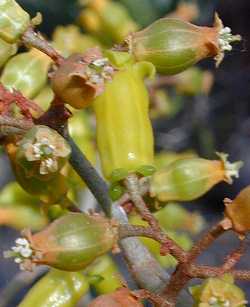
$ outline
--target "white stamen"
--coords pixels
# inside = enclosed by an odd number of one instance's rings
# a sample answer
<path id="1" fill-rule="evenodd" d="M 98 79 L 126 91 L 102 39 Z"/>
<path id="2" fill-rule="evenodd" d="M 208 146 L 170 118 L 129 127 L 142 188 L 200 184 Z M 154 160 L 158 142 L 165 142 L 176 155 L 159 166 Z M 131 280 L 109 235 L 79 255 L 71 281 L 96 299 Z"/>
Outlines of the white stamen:
<path id="1" fill-rule="evenodd" d="M 213 305 L 217 304 L 218 300 L 216 297 L 211 297 L 208 302 L 210 304 L 208 305 Z"/>
<path id="2" fill-rule="evenodd" d="M 107 58 L 100 58 L 102 59 L 98 59 L 92 62 L 92 64 L 98 67 L 103 67 L 104 66 L 109 62 Z"/>
<path id="3" fill-rule="evenodd" d="M 99 75 L 93 74 L 90 76 L 90 82 L 96 84 L 100 84 L 102 81 L 102 79 Z"/>

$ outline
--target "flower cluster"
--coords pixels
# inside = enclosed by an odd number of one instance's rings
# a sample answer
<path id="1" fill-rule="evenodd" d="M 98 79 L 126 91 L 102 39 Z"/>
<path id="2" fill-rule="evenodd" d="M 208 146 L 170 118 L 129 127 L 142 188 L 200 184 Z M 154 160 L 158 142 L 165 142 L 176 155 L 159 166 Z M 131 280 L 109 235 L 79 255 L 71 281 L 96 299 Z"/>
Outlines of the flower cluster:
<path id="1" fill-rule="evenodd" d="M 25 238 L 21 237 L 15 240 L 16 245 L 10 248 L 12 249 L 4 252 L 4 257 L 7 258 L 13 258 L 14 256 L 14 262 L 20 265 L 20 269 L 22 270 L 26 270 L 27 268 L 25 264 L 28 259 L 28 262 L 31 257 L 32 259 L 33 251 L 28 240 Z"/>

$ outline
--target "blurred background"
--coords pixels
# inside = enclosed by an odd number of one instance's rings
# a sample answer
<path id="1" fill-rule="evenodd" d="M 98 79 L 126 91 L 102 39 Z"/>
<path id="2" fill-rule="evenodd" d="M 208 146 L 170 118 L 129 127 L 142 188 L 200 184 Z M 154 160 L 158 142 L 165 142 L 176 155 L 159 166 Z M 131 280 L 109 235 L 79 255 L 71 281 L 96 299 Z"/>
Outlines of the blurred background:
<path id="1" fill-rule="evenodd" d="M 203 157 L 211 159 L 215 158 L 214 151 L 228 152 L 231 160 L 242 160 L 244 165 L 240 172 L 240 176 L 233 185 L 219 184 L 201 199 L 188 205 L 188 209 L 200 211 L 207 221 L 208 225 L 219 218 L 223 209 L 223 199 L 227 197 L 231 198 L 235 197 L 239 190 L 250 183 L 250 55 L 249 51 L 250 39 L 250 2 L 246 0 L 201 0 L 199 1 L 186 1 L 185 4 L 194 4 L 193 9 L 179 12 L 191 21 L 199 25 L 213 25 L 214 11 L 218 12 L 225 25 L 230 27 L 235 34 L 240 34 L 243 38 L 242 42 L 233 47 L 233 51 L 227 54 L 220 67 L 216 70 L 213 59 L 204 61 L 197 68 L 203 73 L 198 76 L 204 81 L 204 86 L 197 87 L 194 80 L 194 87 L 190 89 L 183 86 L 173 86 L 173 79 L 164 80 L 163 84 L 157 89 L 149 87 L 152 91 L 152 118 L 155 136 L 156 152 L 181 152 L 192 151 Z M 53 33 L 58 25 L 78 24 L 83 32 L 91 32 L 82 21 L 82 13 L 88 4 L 87 0 L 80 1 L 60 0 L 19 0 L 18 2 L 34 17 L 37 11 L 42 13 L 44 22 L 39 26 L 39 30 L 46 35 L 49 39 L 53 39 Z M 138 28 L 142 28 L 161 17 L 178 12 L 180 5 L 184 1 L 172 0 L 120 0 L 119 2 L 125 7 Z M 201 261 L 212 264 L 218 263 L 226 252 L 235 246 L 235 240 L 230 236 L 224 236 Z M 7 158 L 2 154 L 0 158 L 0 186 L 3 187 L 12 177 Z M 0 268 L 0 288 L 5 287 L 18 269 L 13 265 L 6 270 L 7 261 Z M 13 230 L 3 226 L 0 233 L 1 248 L 9 247 L 9 243 L 18 234 Z M 250 268 L 249 254 L 242 259 L 240 266 Z M 19 298 L 9 303 L 8 307 L 16 306 Z M 197 71 L 190 73 L 189 78 L 197 78 Z M 100 43 L 107 46 L 111 43 L 112 39 Z M 242 287 L 247 290 L 250 286 L 242 282 Z M 94 38 L 99 40 L 97 33 Z M 224 248 L 217 249 L 223 244 Z M 248 298 L 250 302 L 250 292 Z"/>

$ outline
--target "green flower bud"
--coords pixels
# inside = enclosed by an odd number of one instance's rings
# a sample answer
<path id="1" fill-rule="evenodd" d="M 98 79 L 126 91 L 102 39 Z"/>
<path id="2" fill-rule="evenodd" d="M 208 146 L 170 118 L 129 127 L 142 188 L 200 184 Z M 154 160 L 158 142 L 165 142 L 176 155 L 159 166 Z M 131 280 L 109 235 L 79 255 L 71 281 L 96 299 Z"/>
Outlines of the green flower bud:
<path id="1" fill-rule="evenodd" d="M 203 284 L 196 286 L 190 287 L 190 292 L 193 297 L 195 301 L 194 307 L 208 307 L 212 306 L 217 307 L 231 307 L 229 306 L 245 307 L 247 303 L 244 292 L 238 287 L 234 283 L 233 277 L 229 274 L 226 274 L 220 278 L 209 278 L 203 282 Z"/>
<path id="2" fill-rule="evenodd" d="M 230 51 L 232 48 L 230 43 L 241 39 L 239 35 L 233 36 L 231 33 L 231 29 L 227 27 L 224 28 L 222 22 L 216 14 L 214 27 L 199 27 L 187 22 L 178 19 L 170 18 L 163 18 L 156 21 L 144 30 L 131 34 L 127 39 L 128 46 L 130 51 L 138 61 L 148 61 L 154 64 L 158 72 L 165 74 L 176 74 L 186 69 L 201 60 L 210 56 L 214 56 L 218 64 L 222 61 L 225 51 Z"/>
<path id="3" fill-rule="evenodd" d="M 34 230 L 39 230 L 45 226 L 48 222 L 47 218 L 42 214 L 40 209 L 37 205 L 40 199 L 32 197 L 21 188 L 16 182 L 10 183 L 1 190 L 0 199 L 0 224 L 15 228 L 16 229 L 21 230 L 28 227 Z"/>
<path id="4" fill-rule="evenodd" d="M 242 190 L 241 191 L 234 200 L 230 200 L 226 198 L 224 202 L 226 206 L 225 213 L 232 223 L 233 227 L 234 230 L 239 233 L 244 234 L 250 230 L 250 222 L 249 218 L 250 214 L 250 208 L 249 204 L 250 198 L 250 186 L 248 186 Z"/>
<path id="5" fill-rule="evenodd" d="M 87 276 L 89 281 L 94 288 L 95 290 L 98 294 L 104 294 L 111 293 L 117 289 L 122 287 L 123 285 L 123 280 L 117 267 L 115 263 L 110 256 L 105 255 L 100 257 L 93 263 L 93 264 L 88 267 L 87 272 Z"/>
<path id="6" fill-rule="evenodd" d="M 192 96 L 200 94 L 205 94 L 205 95 L 209 93 L 213 84 L 213 76 L 211 72 L 207 71 L 203 71 L 197 67 L 192 67 L 179 74 L 176 77 L 176 91 L 180 94 L 182 94 Z"/>
<path id="7" fill-rule="evenodd" d="M 130 17 L 125 7 L 119 3 L 107 0 L 93 0 L 88 3 L 86 8 L 82 12 L 79 19 L 84 28 L 88 30 L 92 34 L 98 37 L 98 39 L 104 43 L 108 44 L 112 44 L 114 42 L 118 43 L 122 41 L 129 33 L 136 30 L 137 26 L 133 20 Z"/>
<path id="8" fill-rule="evenodd" d="M 12 58 L 5 66 L 1 78 L 1 82 L 6 88 L 10 90 L 15 89 L 21 92 L 24 96 L 28 98 L 32 98 L 37 95 L 40 90 L 45 86 L 47 79 L 47 75 L 49 67 L 51 63 L 51 59 L 43 53 L 35 49 L 33 49 L 28 52 L 21 53 Z"/>
<path id="9" fill-rule="evenodd" d="M 30 24 L 30 18 L 29 14 L 20 7 L 16 1 L 12 0 L 1 0 L 0 7 L 0 38 L 4 40 L 9 43 L 15 43 L 26 30 Z"/>
<path id="10" fill-rule="evenodd" d="M 67 162 L 71 151 L 69 146 L 63 137 L 59 133 L 52 129 L 46 126 L 37 125 L 33 127 L 26 133 L 18 144 L 18 147 L 16 157 L 16 161 L 25 171 L 28 177 L 35 177 L 43 180 L 47 180 L 53 177 L 54 173 L 58 173 Z"/>
<path id="11" fill-rule="evenodd" d="M 1 39 L 0 40 L 0 68 L 4 65 L 9 58 L 17 52 L 17 46 L 14 44 L 10 44 Z"/>
<path id="12" fill-rule="evenodd" d="M 91 302 L 88 307 L 143 307 L 143 306 L 135 296 L 133 296 L 129 289 L 125 288 L 121 288 L 110 294 L 101 295 Z"/>
<path id="13" fill-rule="evenodd" d="M 213 186 L 222 181 L 226 181 L 228 183 L 232 183 L 232 176 L 238 178 L 238 169 L 242 166 L 242 162 L 231 163 L 227 161 L 227 154 L 219 154 L 221 161 L 217 160 L 210 160 L 199 158 L 181 159 L 175 161 L 164 168 L 154 173 L 150 181 L 150 193 L 152 197 L 156 197 L 160 201 L 164 202 L 175 201 L 188 201 L 193 200 L 201 196 L 211 189 Z"/>
<path id="14" fill-rule="evenodd" d="M 153 166 L 153 138 L 152 129 L 148 114 L 149 102 L 147 90 L 143 82 L 145 76 L 154 74 L 154 69 L 153 65 L 147 62 L 140 62 L 136 64 L 131 63 L 131 58 L 123 58 L 123 53 L 114 53 L 113 60 L 120 65 L 119 70 L 114 76 L 112 82 L 107 83 L 103 94 L 96 98 L 94 102 L 94 110 L 97 120 L 97 146 L 100 154 L 102 169 L 105 177 L 113 182 L 119 181 L 126 177 L 129 172 L 141 172 L 150 170 L 146 166 Z M 122 58 L 126 61 L 122 65 L 121 57 Z"/>
<path id="15" fill-rule="evenodd" d="M 187 210 L 180 205 L 175 203 L 169 203 L 154 214 L 157 219 L 162 227 L 167 230 L 167 229 L 176 230 L 184 230 L 189 232 L 193 234 L 197 234 L 198 233 L 204 228 L 205 222 L 202 216 L 198 213 L 194 212 L 192 213 Z"/>
<path id="16" fill-rule="evenodd" d="M 12 248 L 13 252 L 6 253 L 9 256 L 21 259 L 21 268 L 28 269 L 36 264 L 45 264 L 55 268 L 67 271 L 78 271 L 85 268 L 98 257 L 111 250 L 116 243 L 117 237 L 117 227 L 110 222 L 110 221 L 99 215 L 90 215 L 83 213 L 68 213 L 55 221 L 42 231 L 33 235 L 26 233 L 25 246 L 22 250 L 19 246 Z"/>
<path id="17" fill-rule="evenodd" d="M 26 295 L 18 307 L 56 307 L 72 307 L 76 305 L 80 298 L 86 294 L 89 288 L 88 284 L 85 278 L 81 273 L 75 272 L 65 272 L 56 270 L 52 270 L 39 280 Z"/>
<path id="18" fill-rule="evenodd" d="M 197 154 L 191 150 L 189 150 L 179 153 L 171 151 L 162 151 L 158 153 L 155 154 L 155 165 L 157 170 L 161 170 L 160 169 L 165 167 L 171 163 L 177 160 L 189 158 L 196 158 L 197 156 Z"/>
<path id="19" fill-rule="evenodd" d="M 96 39 L 91 36 L 86 34 L 82 34 L 77 26 L 73 25 L 69 25 L 65 26 L 57 26 L 53 34 L 52 39 L 54 47 L 58 50 L 66 57 L 67 57 L 75 53 L 83 53 L 89 48 L 95 47 L 100 45 L 100 44 Z"/>
<path id="20" fill-rule="evenodd" d="M 47 111 L 49 107 L 55 96 L 53 91 L 49 85 L 44 86 L 39 92 L 33 99 L 33 101 L 39 105 L 42 109 L 43 111 Z M 33 114 L 32 114 L 33 116 L 35 115 Z"/>

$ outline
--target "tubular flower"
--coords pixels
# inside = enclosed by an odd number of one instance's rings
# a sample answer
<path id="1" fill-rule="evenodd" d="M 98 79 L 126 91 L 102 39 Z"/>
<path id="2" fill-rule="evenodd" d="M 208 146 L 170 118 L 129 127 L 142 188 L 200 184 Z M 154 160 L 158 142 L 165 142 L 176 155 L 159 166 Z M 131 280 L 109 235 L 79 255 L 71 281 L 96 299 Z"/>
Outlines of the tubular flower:
<path id="1" fill-rule="evenodd" d="M 131 18 L 128 13 L 126 8 L 122 5 L 120 3 L 108 0 L 90 0 L 82 12 L 81 12 L 79 20 L 83 27 L 88 30 L 91 34 L 95 35 L 101 41 L 106 44 L 119 43 L 131 32 L 137 30 L 137 26 Z"/>
<path id="2" fill-rule="evenodd" d="M 53 39 L 53 44 L 56 48 L 58 50 L 62 52 L 65 57 L 69 56 L 75 53 L 81 53 L 85 52 L 88 48 L 92 48 L 100 45 L 100 43 L 94 38 L 89 35 L 81 33 L 79 28 L 77 26 L 73 25 L 70 25 L 66 26 L 57 26 L 53 34 L 52 41 Z"/>
<path id="3" fill-rule="evenodd" d="M 100 154 L 102 169 L 105 177 L 113 183 L 120 181 L 127 176 L 129 172 L 137 172 L 144 175 L 149 172 L 151 175 L 153 171 L 153 137 L 151 124 L 148 113 L 149 104 L 149 100 L 147 91 L 143 81 L 144 77 L 154 74 L 154 68 L 152 64 L 147 62 L 131 63 L 131 58 L 121 53 L 115 53 L 111 55 L 118 65 L 119 60 L 120 62 L 119 70 L 114 76 L 112 82 L 107 83 L 103 94 L 96 98 L 94 102 L 94 110 L 97 120 L 97 146 Z"/>
<path id="4" fill-rule="evenodd" d="M 12 251 L 8 251 L 4 256 L 11 257 L 15 257 L 15 262 L 20 263 L 20 269 L 30 269 L 37 264 L 45 264 L 55 268 L 67 271 L 78 271 L 83 269 L 97 258 L 112 249 L 116 243 L 117 237 L 117 226 L 100 215 L 90 215 L 83 213 L 69 213 L 56 220 L 43 230 L 33 235 L 26 233 L 24 238 L 19 239 L 16 246 L 12 248 Z M 22 244 L 20 247 L 20 241 Z"/>
<path id="5" fill-rule="evenodd" d="M 148 61 L 154 64 L 158 72 L 165 74 L 175 74 L 184 70 L 205 58 L 213 56 L 216 61 L 217 67 L 223 59 L 225 51 L 231 51 L 232 49 L 231 43 L 235 41 L 240 41 L 241 37 L 238 35 L 232 35 L 230 28 L 224 26 L 216 13 L 214 25 L 213 27 L 204 27 L 196 26 L 188 22 L 183 21 L 179 19 L 169 18 L 163 18 L 156 21 L 143 30 L 129 35 L 126 42 L 130 51 L 138 61 Z"/>
<path id="6" fill-rule="evenodd" d="M 4 40 L 9 43 L 15 43 L 26 30 L 30 24 L 30 18 L 29 14 L 20 7 L 16 1 L 12 0 L 1 0 L 0 5 L 0 38 Z"/>
<path id="7" fill-rule="evenodd" d="M 10 44 L 1 39 L 0 40 L 0 68 L 4 65 L 9 58 L 17 52 L 17 48 L 16 44 Z"/>
<path id="8" fill-rule="evenodd" d="M 239 169 L 242 165 L 242 162 L 231 163 L 227 161 L 228 154 L 217 153 L 222 160 L 210 160 L 199 158 L 181 159 L 175 161 L 153 174 L 150 180 L 150 193 L 152 197 L 156 197 L 160 201 L 164 202 L 173 201 L 188 201 L 193 200 L 203 195 L 219 182 L 224 181 L 230 184 L 232 183 L 232 178 L 234 177 L 238 178 L 239 174 L 238 173 Z"/>
<path id="9" fill-rule="evenodd" d="M 43 277 L 31 288 L 22 301 L 18 306 L 21 307 L 51 307 L 55 306 L 60 307 L 68 307 L 75 306 L 82 296 L 88 291 L 89 287 L 85 277 L 81 273 L 77 272 L 64 272 L 56 270 L 52 270 Z"/>
<path id="10" fill-rule="evenodd" d="M 7 88 L 11 91 L 15 89 L 21 92 L 24 96 L 28 98 L 32 98 L 38 94 L 38 92 L 46 85 L 48 71 L 51 63 L 51 59 L 48 56 L 36 49 L 31 49 L 30 51 L 18 54 L 9 60 L 5 66 L 3 72 L 1 76 L 1 83 Z"/>

